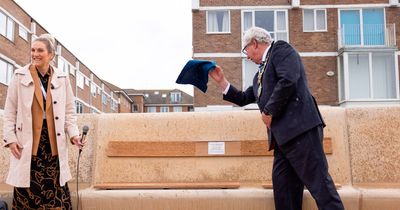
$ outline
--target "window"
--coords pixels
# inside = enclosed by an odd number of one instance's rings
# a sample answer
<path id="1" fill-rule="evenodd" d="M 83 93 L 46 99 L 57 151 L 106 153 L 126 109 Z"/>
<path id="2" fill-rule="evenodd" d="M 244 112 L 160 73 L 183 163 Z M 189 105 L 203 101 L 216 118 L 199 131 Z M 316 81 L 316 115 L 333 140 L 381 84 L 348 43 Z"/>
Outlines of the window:
<path id="1" fill-rule="evenodd" d="M 13 20 L 0 11 L 0 34 L 8 38 L 9 40 L 14 41 L 14 25 L 15 25 Z"/>
<path id="2" fill-rule="evenodd" d="M 340 63 L 340 92 L 339 90 L 341 100 L 368 100 L 391 99 L 397 99 L 398 91 L 397 79 L 398 71 L 395 67 L 395 52 L 377 52 L 349 53 L 345 52 L 340 58 L 339 65 Z"/>
<path id="3" fill-rule="evenodd" d="M 177 103 L 181 102 L 182 98 L 181 97 L 181 92 L 171 92 L 170 99 L 172 103 Z"/>
<path id="4" fill-rule="evenodd" d="M 182 112 L 182 107 L 178 106 L 180 107 L 175 107 L 177 106 L 173 107 L 173 112 Z"/>
<path id="5" fill-rule="evenodd" d="M 107 105 L 107 95 L 104 93 L 102 93 L 102 103 L 105 105 Z"/>
<path id="6" fill-rule="evenodd" d="M 96 95 L 96 87 L 95 83 L 92 82 L 91 85 L 91 89 L 90 90 L 93 97 L 97 96 Z"/>
<path id="7" fill-rule="evenodd" d="M 147 107 L 147 112 L 152 113 L 152 112 L 156 112 L 156 107 Z"/>
<path id="8" fill-rule="evenodd" d="M 304 9 L 303 12 L 303 31 L 307 32 L 318 31 L 327 31 L 326 11 L 325 9 Z"/>
<path id="9" fill-rule="evenodd" d="M 79 72 L 76 73 L 76 77 L 77 81 L 76 82 L 78 87 L 80 87 L 83 91 L 84 87 L 84 76 Z"/>
<path id="10" fill-rule="evenodd" d="M 133 104 L 133 112 L 139 112 L 139 108 L 137 104 Z"/>
<path id="11" fill-rule="evenodd" d="M 0 82 L 7 85 L 10 83 L 13 73 L 14 68 L 13 65 L 1 59 L 0 60 Z"/>
<path id="12" fill-rule="evenodd" d="M 75 76 L 75 72 L 76 68 L 71 64 L 69 69 L 69 73 L 74 76 Z"/>
<path id="13" fill-rule="evenodd" d="M 80 101 L 75 101 L 76 105 L 76 113 L 83 113 L 83 103 L 79 102 Z"/>
<path id="14" fill-rule="evenodd" d="M 68 74 L 69 71 L 72 75 L 75 73 L 73 73 L 75 69 L 73 65 L 71 64 L 61 56 L 58 56 L 58 67 L 57 65 L 58 70 L 59 70 L 67 74 Z"/>
<path id="15" fill-rule="evenodd" d="M 244 59 L 243 62 L 244 62 L 243 76 L 242 81 L 243 79 L 243 90 L 245 90 L 249 87 L 253 85 L 253 79 L 255 75 L 258 70 L 259 66 L 250 60 L 246 59 Z"/>
<path id="16" fill-rule="evenodd" d="M 58 68 L 57 66 L 58 70 L 59 70 L 63 72 L 65 72 L 65 70 L 64 66 L 66 62 L 64 60 L 60 55 L 58 58 Z"/>
<path id="17" fill-rule="evenodd" d="M 111 109 L 115 111 L 118 109 L 118 103 L 114 100 L 112 100 L 111 103 Z"/>
<path id="18" fill-rule="evenodd" d="M 341 45 L 354 46 L 382 46 L 389 43 L 389 39 L 392 33 L 394 33 L 394 29 L 388 28 L 385 23 L 384 11 L 383 8 L 370 8 L 366 9 L 362 9 L 340 10 L 340 35 Z"/>
<path id="19" fill-rule="evenodd" d="M 169 112 L 169 107 L 160 107 L 160 112 Z"/>
<path id="20" fill-rule="evenodd" d="M 19 36 L 25 40 L 28 41 L 28 34 L 27 29 L 26 31 L 23 27 L 19 26 Z"/>
<path id="21" fill-rule="evenodd" d="M 88 86 L 90 85 L 90 82 L 88 78 L 85 78 L 85 85 Z"/>
<path id="22" fill-rule="evenodd" d="M 216 11 L 207 11 L 207 33 L 230 33 L 230 12 L 227 10 L 220 10 Z"/>
<path id="23" fill-rule="evenodd" d="M 266 29 L 270 34 L 273 39 L 277 40 L 281 40 L 288 41 L 288 25 L 287 10 L 269 10 L 265 11 L 243 11 L 243 33 L 250 28 L 254 26 L 260 27 Z"/>

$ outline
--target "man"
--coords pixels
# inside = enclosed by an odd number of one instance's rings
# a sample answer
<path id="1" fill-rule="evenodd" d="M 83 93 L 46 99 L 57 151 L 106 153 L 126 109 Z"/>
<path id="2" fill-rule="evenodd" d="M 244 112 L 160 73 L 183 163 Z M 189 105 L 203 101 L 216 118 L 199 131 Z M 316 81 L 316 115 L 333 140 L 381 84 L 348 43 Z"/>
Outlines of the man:
<path id="1" fill-rule="evenodd" d="M 309 90 L 303 65 L 299 55 L 294 48 L 284 41 L 273 42 L 268 32 L 262 28 L 254 27 L 245 32 L 243 40 L 243 53 L 253 62 L 261 65 L 253 80 L 253 85 L 243 92 L 238 90 L 227 81 L 221 67 L 217 66 L 209 75 L 220 87 L 224 92 L 223 99 L 241 106 L 256 102 L 260 110 L 262 119 L 268 131 L 269 149 L 274 149 L 274 159 L 272 176 L 275 206 L 279 210 L 297 210 L 302 209 L 302 204 L 304 185 L 308 189 L 315 200 L 320 210 L 339 210 L 344 209 L 343 205 L 328 171 L 328 167 L 322 144 L 324 123 L 318 109 L 316 103 Z"/>

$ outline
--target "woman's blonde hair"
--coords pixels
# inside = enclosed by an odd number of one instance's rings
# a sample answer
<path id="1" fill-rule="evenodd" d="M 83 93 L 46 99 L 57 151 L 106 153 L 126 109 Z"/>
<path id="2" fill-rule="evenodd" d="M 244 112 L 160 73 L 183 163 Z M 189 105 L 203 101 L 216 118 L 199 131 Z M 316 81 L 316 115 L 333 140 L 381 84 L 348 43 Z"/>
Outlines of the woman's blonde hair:
<path id="1" fill-rule="evenodd" d="M 35 39 L 34 40 L 33 42 L 39 41 L 45 44 L 47 49 L 49 53 L 52 53 L 55 57 L 55 41 L 54 37 L 49 34 L 43 34 L 41 35 Z"/>

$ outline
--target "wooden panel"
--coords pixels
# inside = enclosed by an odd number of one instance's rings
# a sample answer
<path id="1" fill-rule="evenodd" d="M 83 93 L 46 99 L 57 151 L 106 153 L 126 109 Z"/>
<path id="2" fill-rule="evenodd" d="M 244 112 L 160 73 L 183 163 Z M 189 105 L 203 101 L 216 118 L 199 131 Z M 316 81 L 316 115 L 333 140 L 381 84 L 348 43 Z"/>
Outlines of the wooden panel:
<path id="1" fill-rule="evenodd" d="M 240 183 L 238 182 L 212 182 L 190 183 L 184 182 L 180 183 L 159 183 L 155 182 L 153 183 L 108 183 L 96 184 L 95 183 L 94 188 L 101 189 L 236 189 L 240 187 Z"/>
<path id="2" fill-rule="evenodd" d="M 273 152 L 268 150 L 268 145 L 266 140 L 247 140 L 243 141 L 225 141 L 225 153 L 220 155 L 210 154 L 208 152 L 208 142 L 202 141 L 197 141 L 185 142 L 181 141 L 165 142 L 157 142 L 153 141 L 139 142 L 115 141 L 109 141 L 106 153 L 108 157 L 195 157 L 236 156 L 272 156 Z M 324 150 L 326 154 L 332 154 L 332 142 L 331 138 L 324 138 Z"/>
<path id="3" fill-rule="evenodd" d="M 272 189 L 273 187 L 273 185 L 271 181 L 267 181 L 262 183 L 262 187 L 265 189 Z M 335 183 L 336 190 L 337 189 L 341 187 L 341 184 Z"/>

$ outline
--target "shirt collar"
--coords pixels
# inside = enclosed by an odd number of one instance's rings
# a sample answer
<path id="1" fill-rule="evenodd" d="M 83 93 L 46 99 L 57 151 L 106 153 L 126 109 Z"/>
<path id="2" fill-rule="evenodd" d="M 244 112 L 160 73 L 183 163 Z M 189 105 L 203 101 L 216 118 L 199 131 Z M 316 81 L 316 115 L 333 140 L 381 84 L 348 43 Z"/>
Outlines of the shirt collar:
<path id="1" fill-rule="evenodd" d="M 262 62 L 265 62 L 266 60 L 267 55 L 270 48 L 272 44 L 272 41 L 270 45 L 269 43 L 269 45 L 266 49 L 264 53 L 262 58 Z"/>

